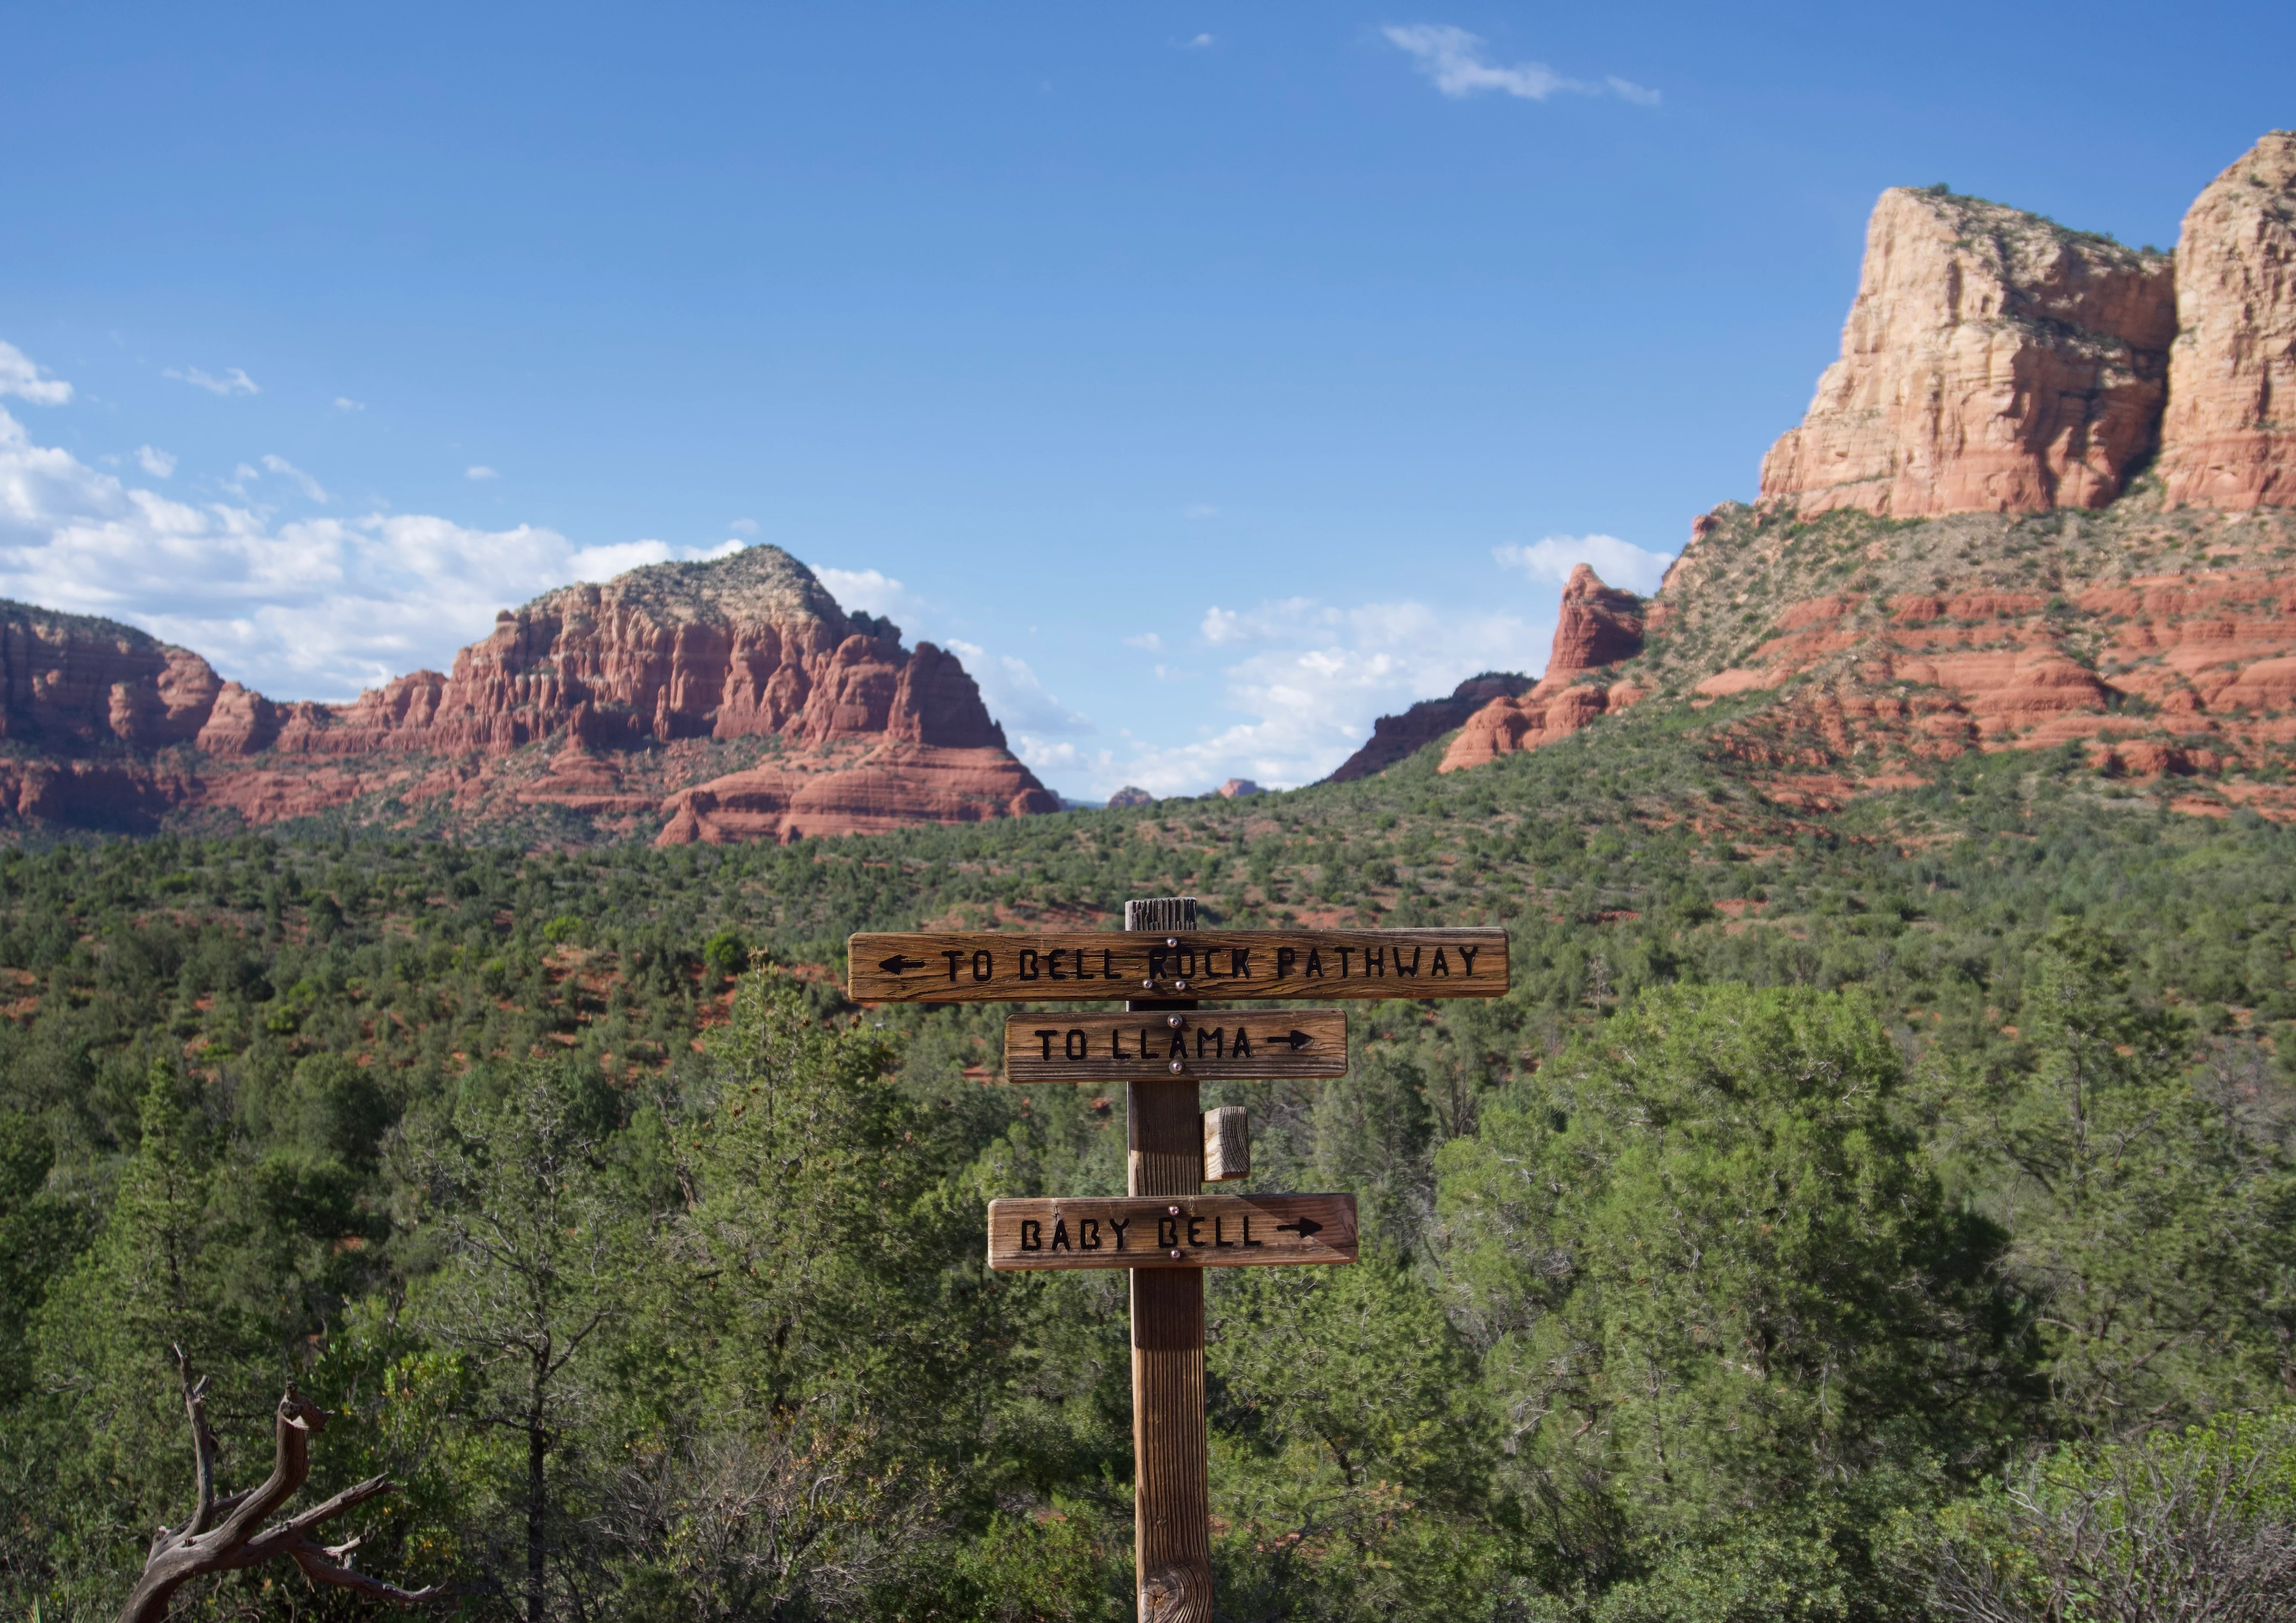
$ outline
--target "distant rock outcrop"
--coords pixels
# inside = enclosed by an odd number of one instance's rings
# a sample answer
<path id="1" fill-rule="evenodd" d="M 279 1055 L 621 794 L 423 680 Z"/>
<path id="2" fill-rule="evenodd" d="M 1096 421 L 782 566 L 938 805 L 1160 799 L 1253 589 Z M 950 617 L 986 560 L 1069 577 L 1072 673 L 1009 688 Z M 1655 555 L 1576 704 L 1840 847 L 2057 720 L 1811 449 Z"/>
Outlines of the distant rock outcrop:
<path id="1" fill-rule="evenodd" d="M 1228 779 L 1216 791 L 1220 798 L 1240 798 L 1258 795 L 1265 791 L 1255 781 L 1240 777 Z"/>
<path id="2" fill-rule="evenodd" d="M 1138 786 L 1126 785 L 1111 794 L 1106 804 L 1111 809 L 1148 806 L 1156 803 L 1157 798 Z"/>
<path id="3" fill-rule="evenodd" d="M 1645 619 L 1644 601 L 1635 594 L 1607 586 L 1583 561 L 1576 566 L 1565 587 L 1548 668 L 1536 684 L 1518 695 L 1496 697 L 1471 716 L 1439 762 L 1438 772 L 1449 773 L 1483 764 L 1500 756 L 1535 749 L 1576 732 L 1600 716 L 1634 703 L 1644 695 L 1632 683 L 1603 681 L 1600 673 L 1642 652 Z"/>
<path id="4" fill-rule="evenodd" d="M 1844 507 L 1901 518 L 1966 511 L 2031 512 L 2107 504 L 2155 447 L 2177 318 L 2174 271 L 2169 256 L 2140 251 L 2000 205 L 1931 188 L 1885 190 L 1872 214 L 1859 287 L 1844 330 L 1841 358 L 1826 368 L 1803 423 L 1780 439 L 1761 464 L 1761 497 L 1808 514 Z"/>
<path id="5" fill-rule="evenodd" d="M 663 817 L 661 840 L 793 838 L 1055 811 L 1059 802 L 1013 756 L 959 660 L 929 643 L 904 650 L 898 627 L 866 615 L 847 615 L 806 566 L 777 548 L 759 545 L 720 561 L 644 567 L 607 583 L 564 587 L 498 616 L 493 635 L 458 653 L 451 674 L 417 670 L 346 705 L 280 704 L 218 676 L 202 658 L 111 621 L 0 604 L 0 738 L 15 747 L 0 764 L 0 796 L 20 817 L 49 821 L 149 820 L 179 807 L 231 808 L 254 823 L 308 815 L 377 795 L 472 826 L 544 806 L 621 819 L 627 832 L 650 812 Z"/>
<path id="6" fill-rule="evenodd" d="M 2176 259 L 2179 329 L 2170 353 L 2168 403 L 2159 464 L 2170 503 L 2234 509 L 2296 504 L 2296 130 L 2270 132 L 2202 193 L 2185 217 Z"/>
<path id="7" fill-rule="evenodd" d="M 1462 682 L 1448 697 L 1418 701 L 1400 714 L 1377 717 L 1372 737 L 1324 781 L 1342 783 L 1372 776 L 1405 759 L 1464 724 L 1477 710 L 1494 699 L 1512 697 L 1529 690 L 1535 679 L 1519 674 L 1486 672 Z"/>

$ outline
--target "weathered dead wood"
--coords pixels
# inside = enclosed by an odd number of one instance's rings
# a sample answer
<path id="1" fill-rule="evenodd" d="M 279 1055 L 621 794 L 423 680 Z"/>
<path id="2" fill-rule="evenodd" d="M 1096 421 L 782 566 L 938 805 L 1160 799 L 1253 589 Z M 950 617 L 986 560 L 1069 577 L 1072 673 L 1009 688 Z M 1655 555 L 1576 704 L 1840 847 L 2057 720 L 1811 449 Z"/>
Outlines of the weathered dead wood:
<path id="1" fill-rule="evenodd" d="M 193 1379 L 179 1348 L 179 1376 L 195 1449 L 195 1507 L 183 1529 L 159 1529 L 138 1581 L 119 1614 L 119 1623 L 162 1623 L 175 1593 L 185 1583 L 209 1574 L 250 1568 L 283 1556 L 292 1560 L 312 1583 L 348 1589 L 407 1608 L 444 1594 L 438 1586 L 406 1591 L 351 1570 L 350 1556 L 359 1539 L 328 1547 L 311 1541 L 309 1532 L 344 1512 L 397 1488 L 388 1477 L 378 1476 L 343 1489 L 320 1504 L 266 1528 L 260 1525 L 302 1488 L 310 1474 L 309 1438 L 324 1428 L 324 1414 L 290 1385 L 275 1413 L 274 1467 L 261 1485 L 218 1499 L 214 1468 L 218 1447 L 205 1414 L 208 1378 Z"/>

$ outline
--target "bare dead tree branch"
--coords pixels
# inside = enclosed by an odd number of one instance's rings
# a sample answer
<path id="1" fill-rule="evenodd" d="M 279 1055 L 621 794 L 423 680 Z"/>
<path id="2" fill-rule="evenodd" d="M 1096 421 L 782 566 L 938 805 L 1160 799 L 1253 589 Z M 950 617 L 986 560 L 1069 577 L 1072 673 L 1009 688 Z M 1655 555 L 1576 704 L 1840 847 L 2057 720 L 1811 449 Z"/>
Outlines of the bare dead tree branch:
<path id="1" fill-rule="evenodd" d="M 204 1414 L 208 1381 L 193 1378 L 180 1348 L 176 1356 L 195 1448 L 196 1502 L 191 1517 L 181 1529 L 159 1529 L 141 1577 L 119 1614 L 119 1623 L 162 1623 L 174 1594 L 187 1581 L 214 1573 L 245 1569 L 282 1555 L 291 1558 L 311 1581 L 356 1591 L 408 1608 L 445 1593 L 436 1586 L 408 1591 L 353 1571 L 348 1560 L 357 1538 L 332 1547 L 320 1546 L 307 1537 L 320 1523 L 397 1487 L 386 1477 L 370 1478 L 275 1526 L 258 1530 L 261 1523 L 299 1491 L 310 1474 L 309 1438 L 324 1428 L 324 1415 L 290 1384 L 275 1412 L 274 1467 L 260 1486 L 218 1499 L 214 1489 L 217 1443 Z"/>

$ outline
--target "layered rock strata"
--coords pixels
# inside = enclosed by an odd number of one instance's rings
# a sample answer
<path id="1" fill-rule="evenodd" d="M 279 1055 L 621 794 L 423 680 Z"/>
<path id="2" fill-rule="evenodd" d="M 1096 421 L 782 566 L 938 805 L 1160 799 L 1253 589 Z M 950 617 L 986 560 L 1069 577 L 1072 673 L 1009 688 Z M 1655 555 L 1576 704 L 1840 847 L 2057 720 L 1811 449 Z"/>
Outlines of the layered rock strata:
<path id="1" fill-rule="evenodd" d="M 1882 193 L 1870 219 L 1860 283 L 1844 330 L 1841 357 L 1825 370 L 1803 423 L 1778 439 L 1761 464 L 1761 497 L 1809 514 L 1844 507 L 1902 518 L 1964 511 L 2025 512 L 2105 504 L 2155 447 L 2177 322 L 2175 273 L 2169 257 L 2131 250 L 2001 205 L 1930 189 L 1891 188 Z"/>
<path id="2" fill-rule="evenodd" d="M 1607 586 L 1583 561 L 1575 567 L 1564 590 L 1547 671 L 1527 692 L 1493 698 L 1471 716 L 1443 756 L 1437 770 L 1447 774 L 1481 765 L 1503 756 L 1538 748 L 1576 732 L 1603 715 L 1632 705 L 1644 692 L 1630 681 L 1607 679 L 1611 667 L 1635 658 L 1643 650 L 1646 604 L 1636 594 Z"/>
<path id="3" fill-rule="evenodd" d="M 1464 681 L 1446 698 L 1417 701 L 1403 713 L 1377 717 L 1372 737 L 1324 781 L 1332 783 L 1349 782 L 1377 775 L 1464 725 L 1473 714 L 1495 699 L 1510 698 L 1527 691 L 1535 684 L 1532 677 L 1511 673 L 1486 672 Z"/>
<path id="4" fill-rule="evenodd" d="M 2185 217 L 2176 257 L 2179 330 L 2171 349 L 2160 471 L 2170 502 L 2234 509 L 2296 504 L 2296 130 L 2270 132 L 2202 192 Z"/>
<path id="5" fill-rule="evenodd" d="M 1013 756 L 961 663 L 930 643 L 905 650 L 898 627 L 841 609 L 807 568 L 779 549 L 763 545 L 714 563 L 652 565 L 601 585 L 570 586 L 499 615 L 492 635 L 461 651 L 450 673 L 415 671 L 346 705 L 282 704 L 219 677 L 202 658 L 111 622 L 12 605 L 0 609 L 0 738 L 17 747 L 0 770 L 0 792 L 25 819 L 87 822 L 96 803 L 116 805 L 132 823 L 184 807 L 225 807 L 256 823 L 308 815 L 382 792 L 478 824 L 537 806 L 636 822 L 658 816 L 662 840 L 773 838 L 875 832 L 917 822 L 959 822 L 1056 810 L 1059 803 Z M 726 773 L 728 755 L 771 753 Z"/>

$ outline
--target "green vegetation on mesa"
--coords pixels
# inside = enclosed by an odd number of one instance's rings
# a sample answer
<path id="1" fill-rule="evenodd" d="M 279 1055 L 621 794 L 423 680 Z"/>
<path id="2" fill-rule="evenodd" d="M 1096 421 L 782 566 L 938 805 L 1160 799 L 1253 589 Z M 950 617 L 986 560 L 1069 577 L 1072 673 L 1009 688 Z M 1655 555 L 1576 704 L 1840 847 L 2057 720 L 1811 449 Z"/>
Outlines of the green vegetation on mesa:
<path id="1" fill-rule="evenodd" d="M 364 1513 L 365 1570 L 453 1586 L 461 1617 L 1119 1619 L 1131 1615 L 1128 1388 L 1122 1276 L 990 1276 L 980 1258 L 987 1197 L 1121 1188 L 1122 1102 L 1086 1088 L 982 1086 L 1001 1009 L 850 1011 L 832 973 L 849 930 L 1104 919 L 1125 897 L 1193 892 L 1220 922 L 1503 922 L 1515 933 L 1516 991 L 1495 1004 L 1372 1005 L 1355 1013 L 1349 1078 L 1224 1090 L 1253 1109 L 1257 1187 L 1357 1191 L 1367 1259 L 1347 1270 L 1236 1270 L 1210 1281 L 1215 1547 L 1224 1615 L 1243 1618 L 1742 1619 L 2065 1615 L 2062 1596 L 2127 1588 L 2128 1562 L 2078 1530 L 2100 1495 L 2158 1551 L 2229 1537 L 2255 1566 L 2288 1526 L 2296 1352 L 2296 1121 L 2282 1055 L 2296 1054 L 2296 833 L 2253 818 L 2188 819 L 2055 753 L 1971 759 L 1818 825 L 1776 810 L 1660 711 L 1442 779 L 1429 755 L 1350 786 L 788 847 L 527 855 L 427 843 L 155 839 L 0 857 L 0 1581 L 11 1615 L 109 1617 L 152 1532 L 191 1502 L 173 1347 L 209 1374 L 232 1484 L 259 1472 L 272 1404 L 290 1374 L 330 1412 L 314 1492 L 387 1469 L 406 1487 Z M 348 1616 L 359 1603 L 258 1571 L 185 1594 L 186 1616 Z"/>

